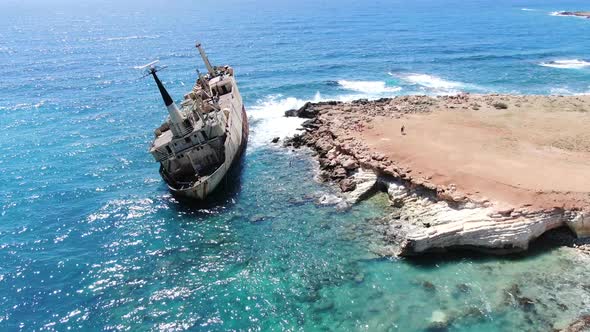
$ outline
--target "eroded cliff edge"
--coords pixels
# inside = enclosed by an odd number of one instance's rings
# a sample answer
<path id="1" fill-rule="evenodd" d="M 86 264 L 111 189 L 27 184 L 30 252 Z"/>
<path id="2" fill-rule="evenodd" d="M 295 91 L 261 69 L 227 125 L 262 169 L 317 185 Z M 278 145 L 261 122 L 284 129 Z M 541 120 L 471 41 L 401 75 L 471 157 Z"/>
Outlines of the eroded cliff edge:
<path id="1" fill-rule="evenodd" d="M 370 101 L 308 103 L 298 110 L 287 111 L 286 116 L 297 116 L 310 119 L 303 123 L 304 132 L 286 141 L 286 145 L 295 147 L 308 146 L 316 152 L 320 167 L 320 178 L 338 185 L 349 203 L 353 204 L 375 190 L 387 191 L 392 204 L 400 207 L 399 212 L 387 218 L 385 235 L 397 250 L 392 254 L 411 255 L 451 248 L 472 248 L 500 253 L 526 250 L 530 242 L 549 230 L 566 225 L 579 237 L 590 236 L 590 136 L 587 132 L 590 122 L 590 96 L 538 96 L 464 95 L 442 97 L 408 96 Z"/>

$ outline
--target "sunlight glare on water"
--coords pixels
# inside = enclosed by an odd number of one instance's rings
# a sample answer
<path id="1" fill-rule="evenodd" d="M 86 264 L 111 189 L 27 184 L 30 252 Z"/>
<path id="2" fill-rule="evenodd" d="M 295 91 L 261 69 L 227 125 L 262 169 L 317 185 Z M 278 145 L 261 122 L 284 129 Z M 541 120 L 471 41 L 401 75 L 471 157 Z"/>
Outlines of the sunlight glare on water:
<path id="1" fill-rule="evenodd" d="M 487 331 L 508 330 L 539 331 L 562 327 L 590 309 L 588 259 L 567 248 L 540 248 L 527 255 L 500 258 L 473 256 L 414 260 L 383 258 L 377 254 L 384 244 L 378 218 L 392 211 L 381 194 L 347 211 L 317 204 L 319 196 L 332 193 L 331 187 L 314 181 L 315 166 L 306 152 L 293 152 L 268 143 L 274 137 L 295 133 L 301 120 L 282 118 L 283 112 L 312 101 L 387 97 L 414 93 L 435 95 L 460 92 L 583 93 L 590 91 L 590 72 L 587 66 L 590 21 L 549 15 L 562 7 L 581 8 L 584 1 L 555 4 L 526 1 L 513 4 L 509 1 L 440 2 L 427 0 L 361 3 L 335 1 L 271 2 L 267 0 L 190 3 L 89 1 L 81 4 L 60 0 L 50 4 L 38 1 L 1 3 L 0 8 L 0 261 L 0 330 L 240 330 Z M 234 66 L 251 124 L 251 142 L 233 181 L 207 204 L 191 204 L 174 200 L 158 175 L 158 167 L 147 152 L 154 130 L 167 115 L 154 84 L 133 67 L 158 59 L 169 68 L 160 75 L 172 95 L 178 100 L 196 79 L 195 67 L 203 68 L 193 44 L 199 38 L 214 63 Z"/>

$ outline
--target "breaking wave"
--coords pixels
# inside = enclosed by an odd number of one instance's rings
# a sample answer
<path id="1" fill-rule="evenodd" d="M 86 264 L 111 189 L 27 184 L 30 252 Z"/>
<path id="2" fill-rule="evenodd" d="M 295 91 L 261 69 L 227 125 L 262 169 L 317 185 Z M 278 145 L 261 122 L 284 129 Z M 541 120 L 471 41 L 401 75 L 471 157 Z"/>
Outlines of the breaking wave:
<path id="1" fill-rule="evenodd" d="M 546 67 L 556 68 L 563 69 L 581 69 L 586 67 L 590 67 L 590 62 L 584 60 L 576 59 L 567 59 L 565 60 L 558 60 L 540 63 L 539 65 Z"/>
<path id="2" fill-rule="evenodd" d="M 412 83 L 435 89 L 455 89 L 463 87 L 464 85 L 463 83 L 446 80 L 439 77 L 434 76 L 425 74 L 411 74 L 404 77 L 405 80 Z"/>
<path id="3" fill-rule="evenodd" d="M 107 38 L 104 40 L 109 41 L 119 41 L 124 40 L 143 39 L 156 39 L 160 37 L 160 35 L 145 35 L 137 36 L 139 35 L 135 35 L 133 36 L 113 37 Z"/>
<path id="4" fill-rule="evenodd" d="M 482 89 L 475 85 L 466 83 L 448 80 L 432 75 L 415 73 L 398 75 L 392 73 L 388 73 L 392 76 L 397 77 L 411 85 L 418 86 L 421 92 L 428 94 L 441 95 L 457 94 L 467 90 L 476 90 L 481 91 Z"/>
<path id="5" fill-rule="evenodd" d="M 311 102 L 334 101 L 347 102 L 363 98 L 368 99 L 377 99 L 383 97 L 391 97 L 395 96 L 397 92 L 401 91 L 402 87 L 388 87 L 384 81 L 356 81 L 340 80 L 330 82 L 342 89 L 353 91 L 354 93 L 331 96 L 324 97 L 318 90 L 312 99 L 303 99 L 292 97 L 287 97 L 281 94 L 271 95 L 258 101 L 252 106 L 247 106 L 247 111 L 249 118 L 251 135 L 249 139 L 249 146 L 255 148 L 268 145 L 271 140 L 276 137 L 284 138 L 292 136 L 297 133 L 305 119 L 284 116 L 285 111 L 302 107 L 307 102 Z"/>
<path id="6" fill-rule="evenodd" d="M 247 107 L 247 112 L 249 117 L 250 129 L 249 147 L 257 148 L 268 144 L 273 138 L 278 137 L 282 138 L 292 136 L 297 133 L 297 130 L 305 119 L 284 116 L 285 111 L 299 108 L 309 101 L 316 102 L 321 101 L 321 96 L 318 91 L 312 100 L 304 100 L 292 97 L 285 97 L 282 95 L 272 95 L 258 102 L 253 106 Z"/>
<path id="7" fill-rule="evenodd" d="M 579 96 L 590 95 L 590 90 L 580 92 L 579 90 L 577 91 L 572 91 L 571 89 L 562 87 L 557 87 L 553 88 L 549 88 L 551 89 L 549 91 L 550 95 L 555 95 L 574 96 Z"/>
<path id="8" fill-rule="evenodd" d="M 521 8 L 522 11 L 537 11 L 537 9 L 525 8 Z"/>
<path id="9" fill-rule="evenodd" d="M 393 87 L 387 86 L 386 82 L 382 81 L 359 81 L 339 80 L 337 82 L 339 86 L 347 90 L 349 90 L 369 94 L 369 95 L 376 94 L 393 93 L 401 90 L 401 87 Z"/>
<path id="10" fill-rule="evenodd" d="M 247 105 L 247 112 L 249 117 L 250 129 L 249 147 L 255 149 L 262 146 L 267 146 L 276 137 L 283 138 L 292 136 L 297 133 L 305 119 L 284 116 L 285 111 L 302 107 L 307 102 L 337 101 L 347 102 L 364 98 L 369 100 L 399 95 L 402 90 L 406 93 L 415 92 L 432 95 L 443 95 L 458 94 L 465 90 L 484 90 L 475 85 L 442 79 L 436 76 L 424 74 L 388 74 L 403 82 L 402 86 L 387 86 L 386 81 L 356 81 L 348 80 L 330 81 L 331 85 L 353 92 L 348 94 L 330 95 L 323 96 L 319 91 L 310 99 L 304 99 L 286 96 L 279 94 L 268 96 L 258 101 L 253 105 Z"/>
<path id="11" fill-rule="evenodd" d="M 42 100 L 37 103 L 34 104 L 30 103 L 21 103 L 11 106 L 0 106 L 0 110 L 13 111 L 20 110 L 24 110 L 37 109 L 41 107 L 45 104 L 46 100 Z"/>

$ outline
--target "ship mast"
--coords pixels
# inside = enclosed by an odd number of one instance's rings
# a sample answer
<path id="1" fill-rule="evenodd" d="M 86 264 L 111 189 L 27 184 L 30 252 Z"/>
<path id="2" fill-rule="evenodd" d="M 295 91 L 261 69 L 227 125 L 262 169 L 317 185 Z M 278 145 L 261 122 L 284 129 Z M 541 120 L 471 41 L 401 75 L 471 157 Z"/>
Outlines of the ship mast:
<path id="1" fill-rule="evenodd" d="M 196 48 L 197 48 L 209 73 L 211 76 L 211 77 L 215 75 L 215 72 L 213 67 L 209 61 L 209 60 L 205 52 L 202 47 L 200 42 L 197 42 L 196 44 Z"/>
<path id="2" fill-rule="evenodd" d="M 151 75 L 154 79 L 160 92 L 165 105 L 169 113 L 170 117 L 170 127 L 172 131 L 174 137 L 180 137 L 184 135 L 188 130 L 184 122 L 184 118 L 181 113 L 176 104 L 173 100 L 156 74 L 158 70 L 154 65 L 157 62 L 153 62 L 153 63 L 146 65 L 147 69 L 147 75 Z"/>

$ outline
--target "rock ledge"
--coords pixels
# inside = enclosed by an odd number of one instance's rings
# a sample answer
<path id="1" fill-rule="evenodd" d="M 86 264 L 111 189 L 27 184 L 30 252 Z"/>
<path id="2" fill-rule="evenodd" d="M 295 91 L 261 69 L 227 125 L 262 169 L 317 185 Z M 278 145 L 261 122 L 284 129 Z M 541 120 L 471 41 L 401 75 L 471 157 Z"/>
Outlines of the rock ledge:
<path id="1" fill-rule="evenodd" d="M 526 250 L 530 242 L 549 230 L 567 225 L 578 237 L 590 237 L 590 212 L 582 208 L 566 209 L 562 206 L 542 210 L 527 206 L 508 206 L 484 199 L 475 199 L 462 194 L 452 185 L 444 186 L 438 185 L 419 175 L 414 176 L 412 170 L 367 147 L 357 133 L 371 125 L 372 117 L 384 115 L 394 117 L 412 113 L 430 113 L 432 105 L 444 103 L 456 105 L 468 100 L 470 96 L 460 95 L 435 98 L 423 96 L 407 96 L 373 101 L 361 100 L 348 103 L 334 102 L 308 103 L 300 109 L 288 111 L 286 116 L 300 116 L 310 119 L 303 124 L 303 133 L 284 141 L 285 146 L 293 147 L 308 146 L 314 151 L 319 163 L 320 170 L 319 177 L 321 181 L 328 181 L 340 187 L 348 203 L 353 204 L 361 200 L 378 188 L 388 193 L 391 204 L 401 208 L 399 214 L 389 220 L 385 237 L 398 248 L 395 253 L 404 256 L 420 254 L 431 251 L 439 251 L 451 248 L 471 248 L 500 254 Z"/>

